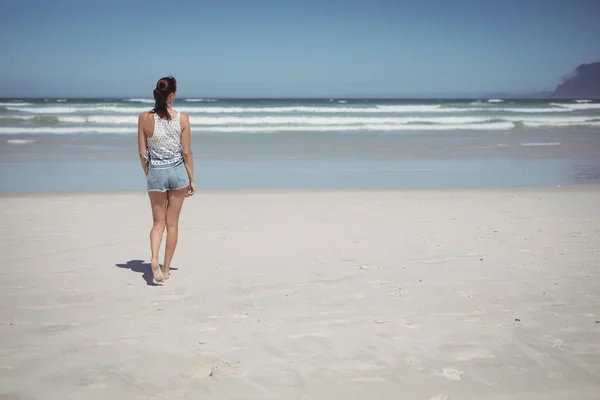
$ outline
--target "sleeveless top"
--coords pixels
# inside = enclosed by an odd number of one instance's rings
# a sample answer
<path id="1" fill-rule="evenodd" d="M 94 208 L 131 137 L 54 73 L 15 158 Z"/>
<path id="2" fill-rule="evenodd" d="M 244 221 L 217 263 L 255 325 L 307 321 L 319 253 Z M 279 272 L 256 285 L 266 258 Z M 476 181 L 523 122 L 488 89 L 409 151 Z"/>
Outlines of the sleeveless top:
<path id="1" fill-rule="evenodd" d="M 153 113 L 155 126 L 153 136 L 147 139 L 147 159 L 151 168 L 168 168 L 176 166 L 183 161 L 181 138 L 181 133 L 180 114 L 178 111 L 176 115 L 172 120 L 161 119 L 156 113 Z"/>

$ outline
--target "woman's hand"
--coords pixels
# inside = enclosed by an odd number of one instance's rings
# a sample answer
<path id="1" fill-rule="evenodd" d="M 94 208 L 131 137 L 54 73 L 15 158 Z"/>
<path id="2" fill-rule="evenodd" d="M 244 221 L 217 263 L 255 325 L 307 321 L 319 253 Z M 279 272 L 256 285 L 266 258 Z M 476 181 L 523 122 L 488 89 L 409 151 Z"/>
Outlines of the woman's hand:
<path id="1" fill-rule="evenodd" d="M 196 188 L 194 183 L 192 181 L 188 187 L 188 190 L 186 194 L 186 197 L 189 197 L 194 195 L 196 191 Z"/>

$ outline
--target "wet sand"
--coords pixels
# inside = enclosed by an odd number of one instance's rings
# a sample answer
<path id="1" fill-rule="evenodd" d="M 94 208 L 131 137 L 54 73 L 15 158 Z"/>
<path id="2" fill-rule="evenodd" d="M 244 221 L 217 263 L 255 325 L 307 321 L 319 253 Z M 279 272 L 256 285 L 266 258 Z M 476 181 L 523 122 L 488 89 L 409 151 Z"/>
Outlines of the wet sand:
<path id="1" fill-rule="evenodd" d="M 195 134 L 192 141 L 197 171 L 197 187 L 207 189 L 285 188 L 319 188 L 352 189 L 547 186 L 600 183 L 600 136 L 596 130 L 586 129 L 525 130 L 516 129 L 508 131 L 474 132 L 462 131 L 438 133 L 424 132 L 379 133 L 375 132 L 346 133 L 220 134 Z M 79 136 L 57 135 L 15 135 L 7 140 L 34 141 L 17 144 L 0 141 L 0 186 L 3 192 L 100 191 L 144 190 L 145 182 L 137 155 L 135 135 L 83 135 Z"/>

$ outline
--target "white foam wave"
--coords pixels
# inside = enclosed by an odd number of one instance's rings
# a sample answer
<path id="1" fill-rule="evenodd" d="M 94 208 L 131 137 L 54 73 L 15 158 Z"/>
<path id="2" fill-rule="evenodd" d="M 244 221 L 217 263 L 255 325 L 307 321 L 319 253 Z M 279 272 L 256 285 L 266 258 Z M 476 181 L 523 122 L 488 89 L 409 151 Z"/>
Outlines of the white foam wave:
<path id="1" fill-rule="evenodd" d="M 32 104 L 33 103 L 21 102 L 0 102 L 0 107 L 18 107 L 31 106 Z"/>
<path id="2" fill-rule="evenodd" d="M 600 122 L 596 121 L 590 121 L 577 123 L 576 121 L 575 123 L 560 121 L 549 122 L 543 121 L 533 121 L 529 122 L 525 122 L 525 126 L 532 127 L 578 127 L 576 126 L 585 127 L 595 127 L 600 126 Z"/>
<path id="3" fill-rule="evenodd" d="M 137 116 L 128 116 L 110 115 L 106 116 L 102 115 L 92 115 L 90 116 L 62 116 L 58 117 L 59 122 L 62 122 L 70 124 L 107 124 L 111 125 L 116 124 L 123 124 L 136 125 L 138 120 Z"/>
<path id="4" fill-rule="evenodd" d="M 58 118 L 59 122 L 67 123 L 72 124 L 80 124 L 93 123 L 94 119 L 97 122 L 107 124 L 120 123 L 120 121 L 130 124 L 137 123 L 137 119 L 134 117 L 118 117 L 110 116 L 106 117 L 100 116 L 88 116 L 90 117 L 82 116 L 62 116 Z"/>
<path id="5" fill-rule="evenodd" d="M 575 100 L 576 103 L 589 103 L 593 102 L 590 100 L 583 99 L 579 100 Z"/>
<path id="6" fill-rule="evenodd" d="M 563 144 L 559 142 L 531 142 L 529 143 L 520 143 L 521 146 L 557 146 Z"/>
<path id="7" fill-rule="evenodd" d="M 8 145 L 9 144 L 26 144 L 35 142 L 35 140 L 19 139 L 11 139 L 7 140 Z"/>
<path id="8" fill-rule="evenodd" d="M 225 113 L 429 113 L 438 113 L 469 112 L 474 110 L 470 108 L 457 108 L 443 107 L 435 105 L 418 105 L 412 106 L 409 105 L 405 106 L 348 107 L 310 107 L 306 106 L 274 107 L 182 107 L 176 109 L 189 114 L 202 113 L 214 113 L 218 114 Z M 64 114 L 97 112 L 138 114 L 148 110 L 147 108 L 135 107 L 105 106 L 73 107 L 43 107 L 7 107 L 8 110 L 42 114 Z"/>
<path id="9" fill-rule="evenodd" d="M 536 127 L 587 126 L 596 126 L 599 119 L 593 116 L 575 116 L 553 115 L 536 116 L 518 115 L 505 115 L 501 117 L 479 116 L 387 116 L 383 117 L 375 116 L 286 116 L 277 115 L 263 116 L 204 116 L 195 114 L 190 117 L 192 129 L 198 126 L 225 126 L 225 125 L 254 127 L 258 126 L 281 125 L 349 125 L 392 124 L 396 125 L 409 124 L 418 124 L 459 125 L 504 122 L 521 123 L 526 126 Z M 128 125 L 133 126 L 137 124 L 137 117 L 133 115 L 108 114 L 108 115 L 97 114 L 95 115 L 63 115 L 54 117 L 58 123 L 87 126 L 92 125 Z M 47 117 L 31 115 L 19 115 L 17 116 L 0 116 L 0 120 L 17 120 L 29 121 Z"/>
<path id="10" fill-rule="evenodd" d="M 362 117 L 289 117 L 267 116 L 265 117 L 191 117 L 190 121 L 193 125 L 249 125 L 253 126 L 260 125 L 330 125 L 393 124 L 398 125 L 415 123 L 416 124 L 452 124 L 459 125 L 477 123 L 485 123 L 488 119 L 475 117 L 433 117 L 429 118 L 409 117 L 392 117 L 386 118 Z"/>
<path id="11" fill-rule="evenodd" d="M 452 130 L 504 130 L 513 128 L 513 124 L 509 122 L 498 122 L 496 123 L 488 123 L 464 125 L 451 124 L 445 125 L 390 124 L 331 125 L 282 125 L 260 126 L 204 126 L 196 127 L 193 131 L 200 132 L 311 132 L 352 131 L 429 131 L 433 130 L 437 131 Z M 129 134 L 134 135 L 136 130 L 131 127 L 50 127 L 20 128 L 0 127 L 0 134 L 39 134 L 43 133 L 54 134 L 90 134 L 94 133 L 107 134 Z"/>
<path id="12" fill-rule="evenodd" d="M 37 118 L 38 118 L 38 116 L 30 115 L 26 116 L 22 115 L 2 115 L 4 116 L 0 116 L 0 120 L 4 120 L 8 119 L 15 120 L 31 120 Z"/>
<path id="13" fill-rule="evenodd" d="M 79 107 L 71 107 L 61 106 L 49 107 L 44 106 L 40 107 L 6 107 L 7 110 L 16 111 L 39 114 L 66 114 L 79 113 L 102 112 L 139 114 L 144 111 L 148 111 L 148 109 L 144 108 L 123 107 L 115 106 L 101 106 Z"/>
<path id="14" fill-rule="evenodd" d="M 290 119 L 272 117 L 274 118 L 206 118 L 193 122 L 192 128 L 194 132 L 231 132 L 235 133 L 250 132 L 322 132 L 361 131 L 436 131 L 459 130 L 503 130 L 512 129 L 517 126 L 534 127 L 558 127 L 577 126 L 600 127 L 600 121 L 574 117 L 564 120 L 557 118 L 545 120 L 525 119 L 502 120 L 482 122 L 482 120 L 474 118 L 439 118 L 427 121 L 425 125 L 422 120 L 407 118 L 304 118 Z M 42 133 L 57 134 L 135 134 L 135 118 L 127 117 L 116 118 L 127 118 L 129 124 L 125 124 L 123 120 L 113 120 L 114 126 L 53 126 L 31 127 L 0 127 L 0 134 L 38 134 Z M 82 121 L 71 120 L 76 124 Z"/>
<path id="15" fill-rule="evenodd" d="M 178 109 L 189 114 L 199 113 L 229 114 L 232 113 L 317 113 L 321 114 L 338 113 L 345 113 L 349 114 L 358 113 L 370 114 L 393 113 L 411 113 L 442 112 L 446 113 L 457 112 L 468 112 L 473 110 L 466 108 L 443 108 L 439 106 L 432 106 L 427 105 L 423 106 L 386 106 L 366 107 L 362 106 L 358 107 L 312 107 L 308 106 L 256 107 L 199 107 L 189 108 L 183 107 Z"/>
<path id="16" fill-rule="evenodd" d="M 472 111 L 472 108 L 462 107 L 444 107 L 440 105 L 377 105 L 376 109 L 386 112 L 405 113 L 416 113 L 439 112 L 465 112 Z"/>
<path id="17" fill-rule="evenodd" d="M 0 134 L 10 135 L 11 134 L 39 134 L 43 133 L 54 134 L 83 134 L 94 133 L 117 134 L 134 134 L 136 130 L 131 127 L 123 127 L 119 128 L 115 127 L 33 127 L 29 128 L 23 127 L 0 127 Z"/>
<path id="18" fill-rule="evenodd" d="M 488 103 L 500 103 L 504 102 L 504 100 L 500 99 L 490 99 L 489 98 Z"/>
<path id="19" fill-rule="evenodd" d="M 570 112 L 573 110 L 559 107 L 541 108 L 532 108 L 524 107 L 522 108 L 489 108 L 485 110 L 490 111 L 504 112 L 517 113 L 529 113 L 533 114 L 540 113 L 559 113 Z"/>
<path id="20" fill-rule="evenodd" d="M 512 107 L 508 108 L 498 107 L 493 108 L 468 106 L 458 107 L 445 107 L 438 105 L 387 105 L 347 107 L 333 106 L 321 107 L 299 106 L 257 107 L 223 107 L 209 106 L 181 107 L 177 110 L 191 114 L 235 114 L 254 113 L 272 114 L 291 113 L 336 114 L 421 114 L 454 113 L 501 112 L 527 114 L 548 113 L 563 113 L 577 110 L 600 109 L 600 104 L 596 103 L 571 104 L 561 103 L 551 103 L 551 107 Z M 150 110 L 144 107 L 127 107 L 115 105 L 89 106 L 43 106 L 33 107 L 29 104 L 1 103 L 6 105 L 7 110 L 38 114 L 66 114 L 97 113 L 130 114 L 134 115 Z"/>
<path id="21" fill-rule="evenodd" d="M 57 99 L 56 102 L 61 103 L 67 102 L 67 100 L 65 99 Z"/>
<path id="22" fill-rule="evenodd" d="M 191 98 L 190 99 L 186 99 L 183 101 L 188 102 L 218 102 L 218 99 L 205 99 L 201 98 L 197 99 Z"/>
<path id="23" fill-rule="evenodd" d="M 280 125 L 256 128 L 250 128 L 242 126 L 202 127 L 195 131 L 216 132 L 286 132 L 303 131 L 310 132 L 347 131 L 434 131 L 457 130 L 505 130 L 513 128 L 513 123 L 498 123 L 477 124 L 467 125 L 421 125 L 409 124 L 411 125 L 383 124 L 352 125 L 324 126 L 314 125 L 308 126 Z"/>
<path id="24" fill-rule="evenodd" d="M 594 117 L 576 116 L 545 116 L 541 117 L 531 116 L 515 116 L 513 117 L 508 117 L 502 118 L 502 120 L 515 121 L 521 121 L 527 124 L 546 124 L 550 125 L 557 124 L 564 124 L 571 125 L 584 124 L 594 122 Z"/>
<path id="25" fill-rule="evenodd" d="M 155 100 L 151 99 L 137 98 L 131 98 L 133 99 L 128 99 L 124 101 L 133 102 L 143 103 L 154 104 L 155 102 Z"/>
<path id="26" fill-rule="evenodd" d="M 559 113 L 570 112 L 573 110 L 569 109 L 555 106 L 545 107 L 532 107 L 528 106 L 518 107 L 504 107 L 496 105 L 497 106 L 491 106 L 478 100 L 468 104 L 473 108 L 466 109 L 466 111 L 475 112 L 498 112 L 521 113 L 530 113 L 534 114 L 539 113 Z"/>
<path id="27" fill-rule="evenodd" d="M 489 118 L 473 117 L 392 117 L 385 118 L 375 117 L 324 117 L 302 116 L 295 117 L 289 116 L 266 116 L 260 117 L 256 116 L 244 117 L 206 117 L 197 115 L 189 117 L 193 128 L 196 125 L 266 125 L 289 124 L 324 125 L 338 125 L 369 124 L 373 123 L 386 124 L 426 123 L 435 124 L 458 124 L 481 123 L 489 121 Z M 74 124 L 137 124 L 137 116 L 101 115 L 93 115 L 91 116 L 62 116 L 58 117 L 59 122 Z M 28 119 L 34 118 L 27 116 L 22 116 L 19 118 Z"/>
<path id="28" fill-rule="evenodd" d="M 572 110 L 581 110 L 600 109 L 600 103 L 549 103 L 553 106 L 567 109 Z"/>

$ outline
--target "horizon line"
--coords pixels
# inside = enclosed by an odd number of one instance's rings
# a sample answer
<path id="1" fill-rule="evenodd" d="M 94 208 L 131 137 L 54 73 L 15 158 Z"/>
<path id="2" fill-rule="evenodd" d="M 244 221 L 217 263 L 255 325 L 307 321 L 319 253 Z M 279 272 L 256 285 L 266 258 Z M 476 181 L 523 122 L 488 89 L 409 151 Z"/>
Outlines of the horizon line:
<path id="1" fill-rule="evenodd" d="M 579 97 L 554 97 L 550 95 L 513 95 L 512 96 L 474 95 L 457 95 L 453 96 L 449 95 L 409 96 L 225 96 L 189 96 L 178 98 L 175 102 L 194 99 L 227 101 L 236 100 L 480 100 L 484 99 L 521 100 L 541 100 L 545 99 L 554 100 L 571 100 L 584 99 Z M 107 96 L 0 96 L 0 100 L 45 100 L 49 99 L 56 100 L 130 100 L 135 99 L 152 100 L 152 97 L 134 96 L 119 96 L 115 97 Z M 584 98 L 590 100 L 600 100 L 600 96 L 591 98 Z"/>

